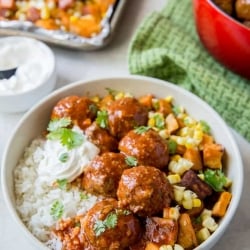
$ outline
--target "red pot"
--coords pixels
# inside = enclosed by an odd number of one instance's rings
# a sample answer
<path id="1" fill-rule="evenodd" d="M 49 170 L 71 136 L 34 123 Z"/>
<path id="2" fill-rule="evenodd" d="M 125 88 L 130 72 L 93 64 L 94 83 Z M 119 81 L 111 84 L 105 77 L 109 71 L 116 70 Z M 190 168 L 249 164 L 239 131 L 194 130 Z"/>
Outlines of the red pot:
<path id="1" fill-rule="evenodd" d="M 249 79 L 250 79 L 250 29 L 242 24 L 238 21 L 228 15 L 221 10 L 210 0 L 193 0 L 193 8 L 197 32 L 199 36 L 201 41 L 206 49 L 210 52 L 210 54 L 222 64 L 231 70 L 240 75 Z"/>

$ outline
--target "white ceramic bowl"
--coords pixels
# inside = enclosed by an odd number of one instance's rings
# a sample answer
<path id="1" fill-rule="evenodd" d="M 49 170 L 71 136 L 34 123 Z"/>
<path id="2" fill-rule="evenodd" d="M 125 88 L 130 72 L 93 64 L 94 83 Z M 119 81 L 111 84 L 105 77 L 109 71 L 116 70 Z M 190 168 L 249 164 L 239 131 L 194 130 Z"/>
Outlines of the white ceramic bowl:
<path id="1" fill-rule="evenodd" d="M 113 89 L 123 91 L 128 91 L 136 96 L 151 93 L 159 97 L 164 97 L 171 94 L 174 98 L 175 102 L 185 107 L 188 113 L 193 117 L 199 120 L 206 120 L 210 125 L 216 141 L 224 145 L 226 149 L 227 157 L 228 177 L 233 180 L 232 191 L 232 199 L 226 215 L 220 222 L 218 229 L 214 232 L 210 238 L 200 245 L 197 249 L 210 249 L 219 239 L 223 234 L 225 230 L 228 226 L 236 211 L 241 196 L 243 181 L 243 169 L 242 162 L 238 148 L 230 131 L 225 123 L 216 112 L 205 103 L 194 95 L 179 87 L 170 83 L 150 78 L 135 76 L 128 77 L 121 77 L 100 79 L 76 82 L 58 90 L 51 94 L 25 114 L 13 133 L 5 149 L 2 162 L 2 185 L 4 196 L 8 210 L 15 220 L 19 228 L 30 241 L 35 245 L 35 249 L 43 249 L 43 245 L 30 233 L 21 220 L 18 215 L 15 206 L 15 197 L 13 191 L 13 171 L 18 161 L 23 154 L 25 147 L 29 145 L 31 141 L 39 135 L 46 129 L 49 119 L 51 109 L 57 102 L 60 98 L 70 95 L 84 95 L 84 93 L 105 95 L 107 87 Z"/>
<path id="2" fill-rule="evenodd" d="M 51 49 L 44 43 L 33 38 L 15 36 L 5 37 L 0 38 L 0 56 L 7 55 L 4 60 L 0 61 L 0 70 L 4 70 L 1 67 L 8 63 L 15 66 L 19 66 L 19 72 L 23 72 L 18 74 L 19 78 L 15 75 L 15 79 L 17 79 L 18 84 L 14 84 L 9 82 L 7 84 L 0 80 L 0 98 L 0 112 L 8 113 L 23 112 L 31 108 L 34 104 L 53 90 L 56 83 L 56 70 L 55 57 Z M 24 88 L 20 88 L 21 85 L 26 87 Z M 22 81 L 18 79 L 24 79 Z M 24 69 L 24 64 L 26 65 Z M 20 69 L 22 65 L 22 70 Z M 23 85 L 19 83 L 24 83 Z M 33 72 L 31 66 L 34 71 Z"/>

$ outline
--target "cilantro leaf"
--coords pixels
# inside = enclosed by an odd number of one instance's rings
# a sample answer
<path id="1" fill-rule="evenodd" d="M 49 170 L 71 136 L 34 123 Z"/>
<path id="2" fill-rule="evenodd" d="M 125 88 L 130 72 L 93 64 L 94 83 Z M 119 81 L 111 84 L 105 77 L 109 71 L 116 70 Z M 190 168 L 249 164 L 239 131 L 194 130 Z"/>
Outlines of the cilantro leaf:
<path id="1" fill-rule="evenodd" d="M 208 123 L 202 120 L 200 122 L 202 129 L 203 132 L 209 134 L 210 132 L 210 126 L 207 124 Z"/>
<path id="2" fill-rule="evenodd" d="M 77 147 L 81 145 L 83 141 L 83 135 L 68 128 L 58 128 L 57 130 L 53 131 L 50 132 L 47 136 L 48 139 L 53 140 L 59 140 L 61 143 L 63 145 L 70 149 Z"/>
<path id="3" fill-rule="evenodd" d="M 69 158 L 69 154 L 66 152 L 64 153 L 63 153 L 59 156 L 59 160 L 63 163 L 67 162 Z"/>
<path id="4" fill-rule="evenodd" d="M 96 123 L 102 128 L 107 128 L 108 126 L 108 112 L 105 110 L 100 110 L 97 112 Z"/>
<path id="5" fill-rule="evenodd" d="M 222 171 L 220 170 L 216 170 L 207 169 L 204 173 L 204 181 L 212 187 L 216 192 L 220 192 L 223 191 L 223 188 L 227 181 L 226 177 Z"/>
<path id="6" fill-rule="evenodd" d="M 69 126 L 71 123 L 71 119 L 68 117 L 63 117 L 65 118 L 62 118 L 58 119 L 60 118 L 53 119 L 49 122 L 47 130 L 51 132 L 54 131 L 58 130 L 57 129 Z"/>
<path id="7" fill-rule="evenodd" d="M 173 106 L 172 110 L 173 112 L 176 116 L 182 112 L 181 107 L 177 106 Z"/>
<path id="8" fill-rule="evenodd" d="M 163 129 L 165 125 L 164 118 L 162 114 L 157 113 L 155 114 L 154 114 L 153 118 L 155 122 L 155 126 L 160 129 Z"/>
<path id="9" fill-rule="evenodd" d="M 60 189 L 65 190 L 66 190 L 67 185 L 68 183 L 67 179 L 57 179 L 56 183 L 57 183 Z"/>
<path id="10" fill-rule="evenodd" d="M 56 220 L 60 219 L 62 216 L 64 211 L 64 207 L 61 201 L 57 200 L 52 204 L 52 205 L 50 209 L 50 215 Z"/>
<path id="11" fill-rule="evenodd" d="M 167 141 L 167 143 L 170 155 L 171 154 L 175 154 L 177 149 L 177 145 L 176 141 L 175 141 L 171 139 Z"/>
<path id="12" fill-rule="evenodd" d="M 80 200 L 82 201 L 83 200 L 87 200 L 89 197 L 87 193 L 83 192 L 81 192 L 80 195 Z"/>
<path id="13" fill-rule="evenodd" d="M 134 132 L 138 134 L 142 134 L 148 131 L 150 128 L 149 126 L 138 126 L 140 127 L 136 127 L 134 130 Z"/>
<path id="14" fill-rule="evenodd" d="M 131 156 L 126 156 L 125 161 L 127 165 L 132 166 L 137 166 L 138 161 L 137 160 L 135 157 Z"/>
<path id="15" fill-rule="evenodd" d="M 119 91 L 106 87 L 108 88 L 105 88 L 111 96 L 115 97 L 115 96 L 118 92 Z"/>
<path id="16" fill-rule="evenodd" d="M 112 212 L 111 213 L 110 212 L 103 222 L 102 220 L 98 220 L 95 222 L 93 230 L 94 230 L 96 236 L 99 236 L 107 229 L 115 228 L 117 224 L 118 219 L 118 215 L 116 213 Z"/>

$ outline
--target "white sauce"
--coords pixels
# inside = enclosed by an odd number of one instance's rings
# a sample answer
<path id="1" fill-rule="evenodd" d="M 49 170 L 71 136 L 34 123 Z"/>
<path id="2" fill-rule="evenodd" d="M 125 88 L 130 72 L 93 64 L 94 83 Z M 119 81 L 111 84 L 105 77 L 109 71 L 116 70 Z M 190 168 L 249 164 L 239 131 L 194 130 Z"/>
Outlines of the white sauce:
<path id="1" fill-rule="evenodd" d="M 0 70 L 5 70 L 13 68 L 18 67 L 16 73 L 12 77 L 8 79 L 4 79 L 0 80 L 0 95 L 6 95 L 20 93 L 32 89 L 43 82 L 48 77 L 50 70 L 52 66 L 51 62 L 47 58 L 47 51 L 43 48 L 42 43 L 33 39 L 26 38 L 18 39 L 11 39 L 9 38 L 4 38 L 0 39 Z"/>
<path id="2" fill-rule="evenodd" d="M 42 177 L 43 176 L 45 180 L 51 184 L 57 180 L 67 179 L 68 183 L 72 181 L 82 174 L 84 169 L 89 163 L 99 152 L 99 148 L 92 143 L 84 136 L 84 140 L 82 144 L 78 147 L 69 150 L 58 141 L 56 140 L 47 140 L 44 145 L 43 154 L 43 158 L 40 162 L 38 169 L 38 175 Z M 67 153 L 68 158 L 66 162 L 62 162 L 60 159 L 60 155 Z M 73 130 L 79 133 L 83 133 L 78 127 L 74 127 Z"/>

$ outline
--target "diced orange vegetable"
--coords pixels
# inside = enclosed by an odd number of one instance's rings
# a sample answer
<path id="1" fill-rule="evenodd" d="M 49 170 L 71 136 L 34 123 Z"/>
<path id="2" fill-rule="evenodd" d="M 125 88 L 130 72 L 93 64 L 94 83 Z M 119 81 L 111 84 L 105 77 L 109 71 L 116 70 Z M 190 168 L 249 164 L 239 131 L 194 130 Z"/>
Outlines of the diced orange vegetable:
<path id="1" fill-rule="evenodd" d="M 195 170 L 202 170 L 203 166 L 202 165 L 202 161 L 201 157 L 200 152 L 197 148 L 191 147 L 193 148 L 187 148 L 183 156 L 186 159 L 192 162 L 193 164 L 192 169 Z"/>
<path id="2" fill-rule="evenodd" d="M 36 26 L 46 29 L 51 30 L 57 30 L 59 28 L 57 24 L 56 24 L 54 19 L 40 19 L 35 22 Z"/>
<path id="3" fill-rule="evenodd" d="M 187 213 L 184 213 L 180 215 L 179 222 L 179 228 L 178 239 L 177 243 L 181 245 L 183 248 L 187 249 L 192 248 L 198 245 L 198 244 L 194 229 L 192 225 L 190 217 Z"/>
<path id="4" fill-rule="evenodd" d="M 182 155 L 185 153 L 186 149 L 187 148 L 183 145 L 177 144 L 176 153 Z"/>
<path id="5" fill-rule="evenodd" d="M 153 95 L 149 94 L 150 95 L 145 95 L 139 98 L 139 102 L 143 105 L 147 107 L 148 109 L 152 109 L 152 103 Z"/>
<path id="6" fill-rule="evenodd" d="M 214 216 L 223 217 L 225 214 L 228 206 L 231 200 L 232 196 L 233 195 L 229 192 L 225 191 L 221 193 L 219 198 L 217 202 L 215 204 L 212 210 L 212 215 Z"/>
<path id="7" fill-rule="evenodd" d="M 163 99 L 159 99 L 159 107 L 158 111 L 161 113 L 163 113 L 163 115 L 168 115 L 168 114 L 172 113 L 172 108 L 171 103 Z"/>
<path id="8" fill-rule="evenodd" d="M 222 145 L 213 143 L 211 144 L 205 144 L 203 150 L 203 164 L 208 167 L 214 169 L 221 169 L 222 165 L 222 157 L 224 153 L 224 149 Z"/>
<path id="9" fill-rule="evenodd" d="M 156 244 L 151 242 L 147 242 L 146 245 L 145 250 L 159 250 L 159 246 Z"/>
<path id="10" fill-rule="evenodd" d="M 169 134 L 173 133 L 175 131 L 179 128 L 179 126 L 178 122 L 173 113 L 171 113 L 168 115 L 167 116 L 165 120 L 167 129 L 168 129 Z"/>
<path id="11" fill-rule="evenodd" d="M 203 149 L 205 144 L 210 144 L 214 143 L 214 140 L 212 136 L 204 133 L 202 138 L 202 142 L 200 144 L 200 148 Z"/>

